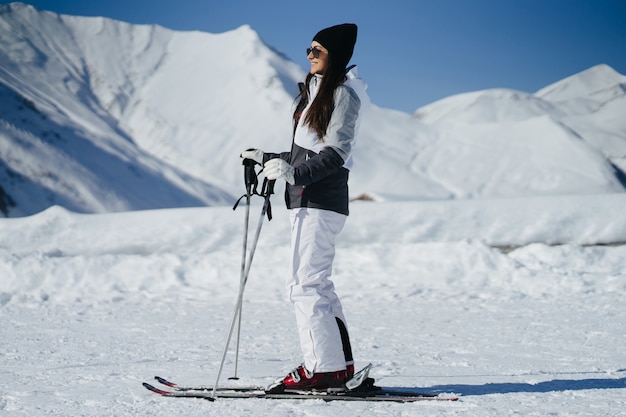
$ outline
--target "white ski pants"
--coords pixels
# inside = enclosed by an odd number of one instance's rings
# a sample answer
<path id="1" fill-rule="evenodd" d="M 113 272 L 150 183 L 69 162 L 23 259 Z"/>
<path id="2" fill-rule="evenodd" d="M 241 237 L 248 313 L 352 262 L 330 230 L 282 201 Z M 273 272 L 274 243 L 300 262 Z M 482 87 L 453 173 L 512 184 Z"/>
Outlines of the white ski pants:
<path id="1" fill-rule="evenodd" d="M 309 208 L 290 209 L 292 258 L 290 268 L 290 276 L 287 283 L 288 296 L 294 307 L 302 352 L 305 366 L 310 372 L 331 372 L 346 369 L 346 361 L 337 318 L 346 323 L 338 296 L 335 292 L 334 284 L 330 279 L 335 252 L 335 240 L 345 223 L 347 216 L 332 211 Z"/>

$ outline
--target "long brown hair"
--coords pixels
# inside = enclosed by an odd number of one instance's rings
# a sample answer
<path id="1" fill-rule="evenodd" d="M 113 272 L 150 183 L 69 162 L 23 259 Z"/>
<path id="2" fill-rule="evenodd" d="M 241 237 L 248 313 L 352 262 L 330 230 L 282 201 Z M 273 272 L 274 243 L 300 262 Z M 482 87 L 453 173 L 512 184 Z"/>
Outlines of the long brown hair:
<path id="1" fill-rule="evenodd" d="M 328 54 L 327 68 L 324 71 L 317 94 L 310 107 L 303 123 L 317 134 L 318 139 L 322 142 L 326 133 L 334 108 L 334 95 L 335 89 L 345 81 L 345 67 L 334 65 L 332 54 Z M 309 101 L 309 85 L 314 74 L 309 73 L 306 78 L 304 85 L 300 89 L 300 93 L 295 100 L 299 100 L 294 112 L 293 117 L 294 132 L 303 111 Z"/>

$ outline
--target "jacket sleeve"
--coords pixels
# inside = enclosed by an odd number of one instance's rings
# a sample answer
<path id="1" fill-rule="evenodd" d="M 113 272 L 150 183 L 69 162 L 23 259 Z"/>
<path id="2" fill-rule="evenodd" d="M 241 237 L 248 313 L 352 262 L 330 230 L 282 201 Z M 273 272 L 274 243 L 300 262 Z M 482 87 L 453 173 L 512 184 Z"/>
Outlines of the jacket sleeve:
<path id="1" fill-rule="evenodd" d="M 288 162 L 290 161 L 291 156 L 291 152 L 283 152 L 279 153 L 265 152 L 263 158 L 263 165 L 268 161 L 271 159 L 280 158 Z"/>
<path id="2" fill-rule="evenodd" d="M 338 153 L 332 147 L 324 147 L 319 153 L 314 155 L 303 163 L 294 167 L 294 175 L 295 185 L 308 185 L 316 182 L 338 171 L 343 166 L 344 161 Z"/>
<path id="3" fill-rule="evenodd" d="M 348 86 L 342 85 L 335 92 L 335 106 L 324 139 L 324 143 L 338 153 L 345 163 L 352 153 L 352 147 L 354 142 L 361 103 L 360 99 L 356 92 Z"/>

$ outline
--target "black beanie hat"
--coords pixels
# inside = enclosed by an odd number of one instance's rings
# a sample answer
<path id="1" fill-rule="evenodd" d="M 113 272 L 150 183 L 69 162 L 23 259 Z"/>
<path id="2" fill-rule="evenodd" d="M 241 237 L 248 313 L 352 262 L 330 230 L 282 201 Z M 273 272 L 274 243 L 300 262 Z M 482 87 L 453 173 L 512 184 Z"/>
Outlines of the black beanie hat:
<path id="1" fill-rule="evenodd" d="M 357 24 L 345 23 L 320 30 L 314 37 L 313 40 L 318 42 L 329 51 L 332 56 L 333 61 L 345 68 L 348 64 L 352 56 L 357 36 Z"/>

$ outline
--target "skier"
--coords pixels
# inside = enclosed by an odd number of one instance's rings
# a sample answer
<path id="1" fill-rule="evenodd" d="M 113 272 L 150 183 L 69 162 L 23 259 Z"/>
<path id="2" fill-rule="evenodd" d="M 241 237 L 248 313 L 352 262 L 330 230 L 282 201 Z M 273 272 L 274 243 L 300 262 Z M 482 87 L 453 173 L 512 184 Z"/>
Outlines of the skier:
<path id="1" fill-rule="evenodd" d="M 354 363 L 346 323 L 341 304 L 330 278 L 335 251 L 335 239 L 343 227 L 349 213 L 348 178 L 352 163 L 352 152 L 363 113 L 369 105 L 365 82 L 359 78 L 355 66 L 347 67 L 352 56 L 357 36 L 357 25 L 346 23 L 323 29 L 315 35 L 306 53 L 310 64 L 310 71 L 300 89 L 293 115 L 293 138 L 290 152 L 268 153 L 255 149 L 244 151 L 240 157 L 254 160 L 264 166 L 264 173 L 267 179 L 283 179 L 287 182 L 285 196 L 291 223 L 291 252 L 290 273 L 287 284 L 288 296 L 294 307 L 304 363 L 269 388 L 275 393 L 285 389 L 305 390 L 342 388 L 354 373 Z"/>

